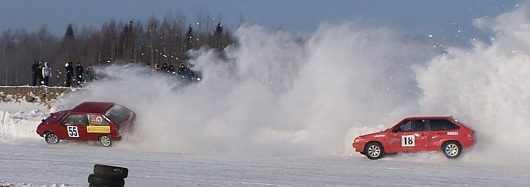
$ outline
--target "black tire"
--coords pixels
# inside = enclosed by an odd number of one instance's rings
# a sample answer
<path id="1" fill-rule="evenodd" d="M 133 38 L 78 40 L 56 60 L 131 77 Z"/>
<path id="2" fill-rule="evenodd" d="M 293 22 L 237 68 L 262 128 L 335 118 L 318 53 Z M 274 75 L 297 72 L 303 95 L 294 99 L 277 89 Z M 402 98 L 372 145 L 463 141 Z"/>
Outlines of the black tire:
<path id="1" fill-rule="evenodd" d="M 462 152 L 462 146 L 456 141 L 449 141 L 442 144 L 441 150 L 447 158 L 454 159 L 459 158 Z"/>
<path id="2" fill-rule="evenodd" d="M 100 135 L 99 140 L 100 144 L 105 147 L 110 147 L 112 144 L 112 140 L 109 136 L 105 135 L 101 136 Z"/>
<path id="3" fill-rule="evenodd" d="M 128 174 L 128 169 L 123 167 L 110 166 L 108 165 L 95 164 L 94 167 L 94 174 L 98 175 L 111 177 L 116 178 L 127 178 Z"/>
<path id="4" fill-rule="evenodd" d="M 46 133 L 44 137 L 46 142 L 49 144 L 56 144 L 60 141 L 59 137 L 55 134 L 51 132 L 47 132 L 49 133 Z"/>
<path id="5" fill-rule="evenodd" d="M 364 149 L 364 153 L 369 159 L 373 160 L 382 158 L 385 155 L 383 146 L 380 143 L 376 142 L 371 142 L 367 144 L 366 144 Z"/>
<path id="6" fill-rule="evenodd" d="M 124 179 L 122 178 L 114 178 L 106 176 L 103 176 L 95 174 L 90 174 L 88 178 L 88 181 L 90 185 L 97 186 L 119 187 L 123 187 L 125 183 Z"/>

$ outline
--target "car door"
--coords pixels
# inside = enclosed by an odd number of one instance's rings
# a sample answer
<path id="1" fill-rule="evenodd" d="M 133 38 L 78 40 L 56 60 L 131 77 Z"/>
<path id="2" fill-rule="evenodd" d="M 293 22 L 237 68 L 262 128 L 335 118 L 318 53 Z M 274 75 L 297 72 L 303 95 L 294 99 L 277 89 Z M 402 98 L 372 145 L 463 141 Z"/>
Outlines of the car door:
<path id="1" fill-rule="evenodd" d="M 62 123 L 62 128 L 64 128 L 65 138 L 63 139 L 78 140 L 87 140 L 86 127 L 88 124 L 87 115 L 83 113 L 73 113 L 68 115 Z"/>
<path id="2" fill-rule="evenodd" d="M 412 152 L 425 150 L 428 144 L 427 139 L 428 141 L 428 133 L 426 127 L 426 121 L 421 119 L 415 120 L 405 120 L 400 123 L 393 128 L 390 133 L 388 140 L 388 152 Z"/>
<path id="3" fill-rule="evenodd" d="M 430 136 L 431 136 L 429 145 L 429 149 L 432 150 L 439 150 L 443 142 L 450 140 L 458 140 L 460 127 L 447 119 L 431 119 L 430 121 L 429 119 L 430 132 Z"/>
<path id="4" fill-rule="evenodd" d="M 107 134 L 111 133 L 110 123 L 108 121 L 105 117 L 99 114 L 88 114 L 89 124 L 89 126 L 87 126 L 87 135 L 92 139 L 96 141 L 100 134 Z"/>

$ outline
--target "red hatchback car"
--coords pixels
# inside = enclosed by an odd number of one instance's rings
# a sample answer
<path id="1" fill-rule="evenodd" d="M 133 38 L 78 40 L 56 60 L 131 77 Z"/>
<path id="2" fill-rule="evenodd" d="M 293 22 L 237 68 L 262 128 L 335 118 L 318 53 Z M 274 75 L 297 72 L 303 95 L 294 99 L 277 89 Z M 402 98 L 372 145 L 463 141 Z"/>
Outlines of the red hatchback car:
<path id="1" fill-rule="evenodd" d="M 78 105 L 74 108 L 70 110 L 66 110 L 53 113 L 39 124 L 36 131 L 41 137 L 44 137 L 46 142 L 50 144 L 57 144 L 61 139 L 66 140 L 93 141 L 98 141 L 105 147 L 111 146 L 112 141 L 121 139 L 122 133 L 130 129 L 135 118 L 135 113 L 127 108 L 117 104 L 108 102 L 85 102 Z"/>
<path id="2" fill-rule="evenodd" d="M 449 158 L 457 158 L 462 154 L 462 149 L 471 147 L 475 142 L 474 131 L 457 120 L 450 116 L 438 116 L 434 117 L 412 117 L 404 119 L 392 127 L 384 131 L 375 133 L 358 136 L 353 141 L 352 146 L 358 152 L 365 155 L 370 159 L 378 159 L 382 157 L 387 153 L 409 152 L 430 151 L 436 151 L 440 150 Z"/>

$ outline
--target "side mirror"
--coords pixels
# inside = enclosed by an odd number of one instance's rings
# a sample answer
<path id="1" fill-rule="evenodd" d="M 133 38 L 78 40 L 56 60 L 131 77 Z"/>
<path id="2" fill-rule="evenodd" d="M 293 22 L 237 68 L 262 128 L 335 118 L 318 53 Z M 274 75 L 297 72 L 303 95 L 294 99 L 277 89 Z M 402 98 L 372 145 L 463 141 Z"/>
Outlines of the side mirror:
<path id="1" fill-rule="evenodd" d="M 399 128 L 396 128 L 391 130 L 393 131 L 391 132 L 395 133 L 399 132 Z"/>

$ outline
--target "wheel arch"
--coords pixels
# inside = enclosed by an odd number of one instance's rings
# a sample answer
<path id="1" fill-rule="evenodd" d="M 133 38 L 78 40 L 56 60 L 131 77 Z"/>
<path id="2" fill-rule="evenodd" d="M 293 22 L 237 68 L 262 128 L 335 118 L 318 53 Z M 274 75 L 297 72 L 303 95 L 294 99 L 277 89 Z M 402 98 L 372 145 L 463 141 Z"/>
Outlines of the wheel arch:
<path id="1" fill-rule="evenodd" d="M 457 143 L 461 148 L 462 146 L 462 144 L 460 143 L 461 142 L 455 139 L 451 139 L 449 140 L 441 141 L 441 144 L 439 146 L 440 148 L 444 147 L 442 146 L 446 144 L 446 143 L 453 142 Z"/>
<path id="2" fill-rule="evenodd" d="M 367 145 L 371 143 L 376 143 L 380 145 L 383 151 L 385 151 L 385 147 L 384 146 L 380 141 L 376 140 L 373 140 L 366 142 L 364 146 L 363 147 L 363 153 L 364 151 L 365 150 Z"/>

